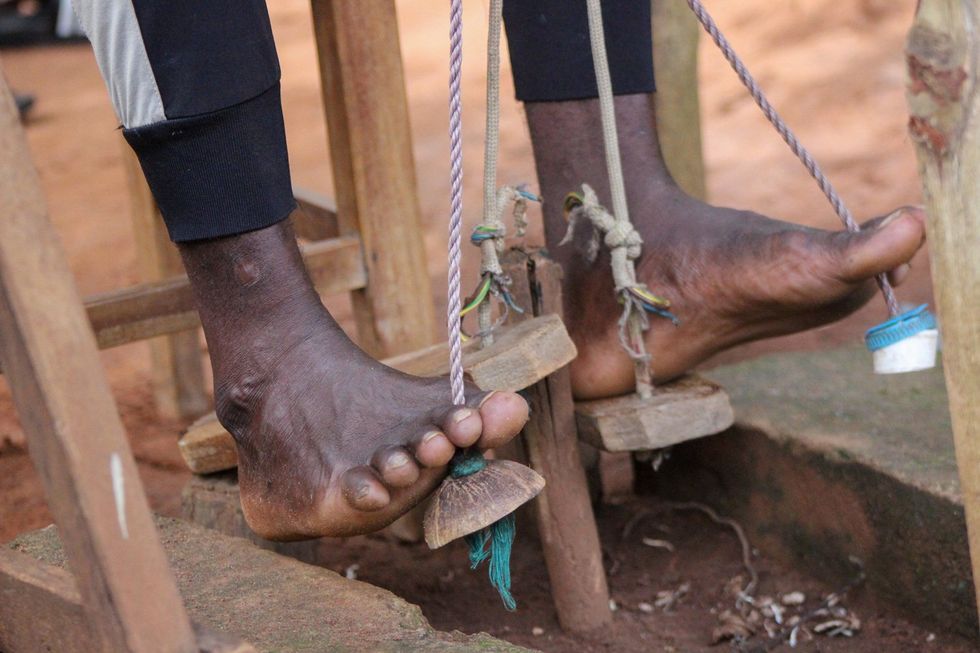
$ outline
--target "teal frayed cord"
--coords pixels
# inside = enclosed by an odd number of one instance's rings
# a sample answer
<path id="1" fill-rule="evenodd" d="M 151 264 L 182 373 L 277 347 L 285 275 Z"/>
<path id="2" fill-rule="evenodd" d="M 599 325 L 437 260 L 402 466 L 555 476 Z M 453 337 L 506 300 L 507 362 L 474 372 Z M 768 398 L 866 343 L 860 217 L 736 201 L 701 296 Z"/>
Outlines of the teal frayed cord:
<path id="1" fill-rule="evenodd" d="M 476 569 L 485 561 L 489 561 L 489 575 L 491 583 L 497 590 L 506 608 L 511 611 L 516 610 L 516 601 L 511 592 L 511 583 L 510 562 L 513 544 L 516 534 L 516 521 L 513 512 L 484 529 L 464 537 L 468 545 L 471 569 Z M 451 477 L 458 478 L 468 476 L 482 470 L 487 463 L 481 454 L 464 451 L 456 455 L 451 464 Z"/>

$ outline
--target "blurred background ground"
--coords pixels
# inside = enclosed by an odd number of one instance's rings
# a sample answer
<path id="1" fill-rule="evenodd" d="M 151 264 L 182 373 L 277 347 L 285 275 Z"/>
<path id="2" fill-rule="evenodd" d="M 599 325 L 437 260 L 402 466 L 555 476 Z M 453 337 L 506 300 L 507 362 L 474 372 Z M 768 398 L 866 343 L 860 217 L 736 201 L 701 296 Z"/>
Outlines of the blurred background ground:
<path id="1" fill-rule="evenodd" d="M 780 111 L 814 153 L 857 215 L 868 218 L 921 200 L 913 152 L 905 127 L 903 42 L 914 8 L 914 1 L 874 0 L 787 0 L 776 4 L 762 0 L 711 3 L 711 10 Z M 54 221 L 83 295 L 135 283 L 136 263 L 122 163 L 123 140 L 89 46 L 80 44 L 2 50 L 0 63 L 11 86 L 38 96 L 26 130 Z M 836 230 L 840 225 L 819 191 L 766 122 L 711 43 L 702 40 L 701 77 L 703 126 L 710 201 L 806 224 Z M 397 1 L 433 297 L 438 310 L 444 309 L 444 251 L 447 204 L 446 68 L 447 48 L 445 11 L 424 0 Z M 300 0 L 276 0 L 270 7 L 283 70 L 282 90 L 294 183 L 331 194 L 329 162 L 308 4 Z M 174 443 L 183 423 L 159 419 L 152 405 L 148 348 L 141 342 L 101 354 L 155 510 L 173 515 L 179 508 L 179 490 L 187 478 Z M 24 450 L 22 438 L 7 389 L 0 385 L 0 542 L 51 521 Z M 463 82 L 468 221 L 474 222 L 479 213 L 484 84 L 485 2 L 467 2 Z M 808 333 L 754 344 L 723 355 L 715 364 L 775 351 L 822 348 L 855 341 L 864 329 L 879 319 L 883 310 L 878 300 L 846 321 Z M 535 181 L 530 145 L 520 105 L 504 101 L 502 121 L 501 181 Z M 900 293 L 904 302 L 930 301 L 927 253 L 913 260 L 912 275 Z M 336 317 L 349 328 L 350 311 L 345 298 L 328 302 Z M 469 255 L 465 272 L 476 274 L 477 258 Z M 504 97 L 513 97 L 508 74 L 504 75 Z M 463 626 L 435 619 L 439 627 Z M 540 240 L 539 225 L 530 240 Z"/>

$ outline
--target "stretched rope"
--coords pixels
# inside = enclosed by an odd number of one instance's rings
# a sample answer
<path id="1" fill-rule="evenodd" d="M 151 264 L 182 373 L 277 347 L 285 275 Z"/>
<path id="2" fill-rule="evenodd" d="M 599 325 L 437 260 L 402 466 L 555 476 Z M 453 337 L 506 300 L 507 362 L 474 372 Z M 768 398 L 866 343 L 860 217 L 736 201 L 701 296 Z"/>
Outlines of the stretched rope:
<path id="1" fill-rule="evenodd" d="M 604 233 L 604 242 L 610 250 L 615 288 L 623 308 L 619 323 L 619 335 L 622 346 L 633 361 L 637 393 L 644 398 L 652 396 L 651 358 L 646 350 L 643 334 L 649 327 L 648 312 L 668 317 L 676 324 L 676 318 L 667 311 L 669 304 L 651 294 L 646 286 L 637 282 L 634 263 L 641 253 L 642 240 L 630 222 L 619 148 L 611 78 L 607 58 L 600 0 L 586 0 L 591 45 L 597 85 L 604 146 L 613 210 L 612 215 L 600 205 L 592 189 L 584 184 L 582 194 L 570 194 L 564 206 L 569 219 L 569 230 L 562 242 L 568 242 L 574 234 L 576 223 L 582 219 L 590 220 L 594 229 L 588 254 L 593 260 L 598 251 L 597 232 Z"/>
<path id="2" fill-rule="evenodd" d="M 860 227 L 829 180 L 808 150 L 804 147 L 768 100 L 764 93 L 710 15 L 700 0 L 687 0 L 689 6 L 729 63 L 766 117 L 817 183 L 848 231 L 855 232 L 860 231 Z M 876 281 L 883 295 L 890 314 L 896 317 L 900 311 L 896 296 L 885 274 L 876 275 Z"/>
<path id="3" fill-rule="evenodd" d="M 499 73 L 502 0 L 491 0 L 488 40 L 487 105 L 486 144 L 484 166 L 484 202 L 483 223 L 476 228 L 470 240 L 482 250 L 481 283 L 473 299 L 462 309 L 460 299 L 462 206 L 461 100 L 460 77 L 462 54 L 462 0 L 450 0 L 450 121 L 451 203 L 449 249 L 449 291 L 447 315 L 450 347 L 450 372 L 453 401 L 457 406 L 465 402 L 463 377 L 461 317 L 476 307 L 479 312 L 482 346 L 490 345 L 493 328 L 489 298 L 491 294 L 503 297 L 506 307 L 517 309 L 507 289 L 510 284 L 499 263 L 498 252 L 502 249 L 505 227 L 501 219 L 503 209 L 513 196 L 523 197 L 524 207 L 530 194 L 520 189 L 496 189 L 496 172 L 499 138 Z M 498 591 L 506 608 L 513 611 L 517 605 L 511 593 L 510 559 L 516 530 L 514 515 L 510 514 L 487 527 L 466 537 L 472 569 L 488 560 L 490 582 Z M 488 464 L 476 448 L 457 451 L 450 465 L 450 476 L 460 478 L 478 473 Z M 518 204 L 522 200 L 516 200 L 515 211 L 523 211 Z"/>
<path id="4" fill-rule="evenodd" d="M 453 405 L 465 405 L 462 356 L 462 335 L 459 329 L 461 304 L 460 291 L 461 283 L 462 191 L 463 163 L 461 129 L 462 122 L 461 91 L 462 37 L 462 0 L 450 0 L 450 23 L 449 106 L 450 111 L 449 128 L 451 172 L 450 212 L 448 248 L 448 304 L 447 308 L 448 336 L 450 355 L 450 380 Z"/>

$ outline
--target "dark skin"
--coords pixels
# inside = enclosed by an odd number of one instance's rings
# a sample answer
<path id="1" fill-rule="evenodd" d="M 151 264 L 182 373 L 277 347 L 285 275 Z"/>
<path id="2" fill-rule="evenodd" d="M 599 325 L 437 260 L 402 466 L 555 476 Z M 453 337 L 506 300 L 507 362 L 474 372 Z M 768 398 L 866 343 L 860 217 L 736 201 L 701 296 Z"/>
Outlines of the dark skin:
<path id="1" fill-rule="evenodd" d="M 527 420 L 528 405 L 515 393 L 483 393 L 468 387 L 466 408 L 451 406 L 447 380 L 414 378 L 379 364 L 352 343 L 322 305 L 306 273 L 288 221 L 268 228 L 226 238 L 180 244 L 180 250 L 197 298 L 214 371 L 217 416 L 238 443 L 242 503 L 248 523 L 258 534 L 271 539 L 353 535 L 379 529 L 407 511 L 436 487 L 457 447 L 495 448 L 514 437 Z M 885 271 L 898 283 L 924 239 L 923 214 L 910 208 L 867 223 L 860 234 L 814 230 L 751 213 L 712 207 L 684 195 L 667 174 L 656 138 L 652 95 L 632 95 L 615 99 L 631 217 L 645 243 L 637 274 L 656 293 L 670 299 L 683 324 L 678 329 L 655 317 L 647 337 L 658 382 L 679 375 L 721 350 L 746 341 L 803 330 L 839 319 L 865 303 L 874 292 L 873 275 Z M 633 367 L 618 343 L 615 323 L 620 310 L 613 295 L 607 253 L 590 268 L 573 246 L 557 247 L 566 229 L 561 207 L 565 194 L 587 182 L 608 202 L 608 191 L 596 100 L 531 104 L 526 106 L 544 203 L 546 240 L 565 270 L 566 322 L 580 352 L 571 369 L 574 389 L 579 397 L 607 397 L 633 389 Z"/>
<path id="2" fill-rule="evenodd" d="M 685 194 L 671 178 L 662 159 L 655 127 L 654 95 L 641 94 L 616 97 L 617 122 L 630 218 L 645 242 L 636 274 L 654 293 L 672 301 L 672 310 L 681 320 L 680 328 L 654 315 L 646 339 L 656 382 L 676 377 L 720 351 L 748 341 L 802 331 L 838 320 L 864 305 L 875 293 L 874 274 L 887 273 L 895 285 L 907 275 L 908 263 L 925 241 L 924 216 L 920 209 L 904 208 L 865 223 L 858 234 L 813 229 L 748 212 L 710 206 Z M 571 366 L 573 389 L 578 398 L 610 397 L 630 392 L 634 386 L 633 364 L 620 347 L 616 323 L 621 311 L 614 295 L 607 251 L 590 267 L 575 245 L 557 246 L 568 228 L 562 210 L 564 195 L 588 182 L 608 208 L 609 196 L 597 100 L 525 104 L 542 195 L 547 245 L 565 270 L 565 321 L 580 353 Z"/>
<path id="3" fill-rule="evenodd" d="M 528 404 L 515 393 L 483 393 L 472 387 L 467 388 L 467 407 L 453 407 L 446 379 L 419 379 L 379 364 L 352 343 L 324 308 L 307 275 L 288 220 L 271 227 L 232 237 L 180 244 L 180 250 L 197 298 L 213 366 L 217 416 L 238 443 L 242 506 L 249 524 L 259 535 L 271 539 L 353 535 L 380 529 L 411 508 L 440 482 L 457 447 L 494 448 L 511 439 L 527 421 Z"/>

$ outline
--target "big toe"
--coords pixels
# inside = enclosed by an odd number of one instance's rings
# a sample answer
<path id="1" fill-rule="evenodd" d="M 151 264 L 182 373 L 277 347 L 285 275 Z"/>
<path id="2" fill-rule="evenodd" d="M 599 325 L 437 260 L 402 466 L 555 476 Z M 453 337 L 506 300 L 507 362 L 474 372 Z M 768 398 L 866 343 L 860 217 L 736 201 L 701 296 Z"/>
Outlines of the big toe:
<path id="1" fill-rule="evenodd" d="M 914 207 L 903 207 L 886 216 L 872 220 L 864 224 L 860 232 L 851 233 L 841 232 L 835 235 L 841 254 L 839 273 L 842 280 L 851 283 L 863 281 L 876 275 L 893 271 L 908 263 L 925 242 L 925 215 L 922 209 Z"/>
<path id="2" fill-rule="evenodd" d="M 477 443 L 482 449 L 491 449 L 501 446 L 516 436 L 527 422 L 529 415 L 529 406 L 525 399 L 513 392 L 491 392 L 481 399 L 478 407 L 483 426 L 481 436 Z"/>

